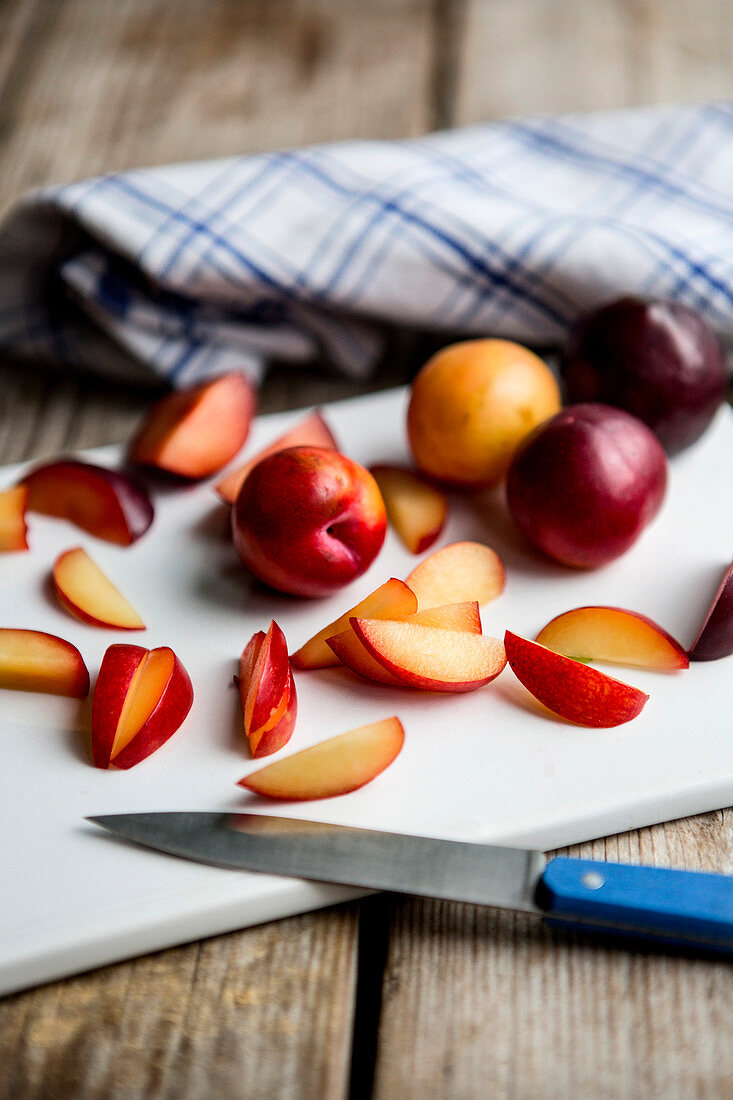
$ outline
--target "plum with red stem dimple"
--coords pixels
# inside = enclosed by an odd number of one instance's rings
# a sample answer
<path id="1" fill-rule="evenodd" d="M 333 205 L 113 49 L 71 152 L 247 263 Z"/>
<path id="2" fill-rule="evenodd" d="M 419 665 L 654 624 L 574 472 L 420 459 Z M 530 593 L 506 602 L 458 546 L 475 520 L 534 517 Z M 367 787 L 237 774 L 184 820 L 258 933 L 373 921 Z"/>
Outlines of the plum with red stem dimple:
<path id="1" fill-rule="evenodd" d="M 232 537 L 239 556 L 257 578 L 281 592 L 311 597 L 328 595 L 359 577 L 372 563 L 384 542 L 386 527 L 385 507 L 375 480 L 364 467 L 333 450 L 306 446 L 286 449 L 266 457 L 254 467 L 245 480 L 232 511 Z"/>

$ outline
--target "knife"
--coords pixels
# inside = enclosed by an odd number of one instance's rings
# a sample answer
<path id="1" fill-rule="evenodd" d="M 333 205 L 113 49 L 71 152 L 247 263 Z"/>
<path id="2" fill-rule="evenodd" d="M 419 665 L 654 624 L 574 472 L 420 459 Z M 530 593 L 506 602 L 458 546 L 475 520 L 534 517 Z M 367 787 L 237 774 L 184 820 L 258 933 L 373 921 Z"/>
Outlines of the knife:
<path id="1" fill-rule="evenodd" d="M 450 841 L 257 814 L 200 812 L 165 812 L 96 816 L 85 819 L 123 838 L 160 851 L 217 866 L 471 903 L 538 914 L 555 927 L 631 937 L 666 946 L 680 946 L 717 954 L 733 954 L 733 876 L 557 857 L 547 861 L 542 852 L 480 843 Z"/>

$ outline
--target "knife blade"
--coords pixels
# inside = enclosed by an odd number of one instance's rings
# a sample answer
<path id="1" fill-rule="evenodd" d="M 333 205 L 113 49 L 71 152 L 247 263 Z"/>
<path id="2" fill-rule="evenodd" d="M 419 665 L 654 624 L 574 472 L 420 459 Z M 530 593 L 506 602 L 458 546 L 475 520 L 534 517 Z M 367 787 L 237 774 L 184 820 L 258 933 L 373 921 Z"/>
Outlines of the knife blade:
<path id="1" fill-rule="evenodd" d="M 85 819 L 122 838 L 173 855 L 223 867 L 424 896 L 540 914 L 555 926 L 618 935 L 723 954 L 733 953 L 733 876 L 557 857 L 548 862 L 539 851 L 370 830 L 260 814 L 197 812 L 167 812 L 105 815 Z"/>

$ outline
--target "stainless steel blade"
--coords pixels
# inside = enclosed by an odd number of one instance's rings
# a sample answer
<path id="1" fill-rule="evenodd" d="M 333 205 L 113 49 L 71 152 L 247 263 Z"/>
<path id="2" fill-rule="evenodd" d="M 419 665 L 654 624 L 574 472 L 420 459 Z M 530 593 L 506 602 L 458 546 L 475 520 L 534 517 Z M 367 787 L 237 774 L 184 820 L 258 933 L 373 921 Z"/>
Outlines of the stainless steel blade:
<path id="1" fill-rule="evenodd" d="M 541 912 L 534 899 L 535 888 L 546 863 L 541 852 L 473 843 L 450 841 L 332 825 L 319 822 L 253 814 L 193 812 L 170 812 L 97 816 L 86 819 L 122 837 L 171 854 L 225 867 L 458 901 L 508 909 Z"/>

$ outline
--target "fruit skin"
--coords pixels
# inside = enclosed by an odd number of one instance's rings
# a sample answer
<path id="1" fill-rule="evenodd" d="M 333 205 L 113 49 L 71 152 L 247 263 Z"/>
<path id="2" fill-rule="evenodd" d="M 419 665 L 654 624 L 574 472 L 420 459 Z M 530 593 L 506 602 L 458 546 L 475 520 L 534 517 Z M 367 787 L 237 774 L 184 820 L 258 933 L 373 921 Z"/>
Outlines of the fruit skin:
<path id="1" fill-rule="evenodd" d="M 254 575 L 270 586 L 288 594 L 313 597 L 328 595 L 349 583 L 365 572 L 380 551 L 386 534 L 386 513 L 379 489 L 366 469 L 337 452 L 317 447 L 294 447 L 272 454 L 257 464 L 246 479 L 232 510 L 232 534 L 237 553 Z"/>
<path id="2" fill-rule="evenodd" d="M 525 347 L 507 340 L 482 339 L 461 342 L 442 349 L 423 366 L 413 383 L 407 417 L 408 438 L 417 467 L 425 473 L 447 484 L 470 487 L 483 487 L 496 484 L 503 479 L 516 448 L 529 431 L 560 408 L 559 386 L 553 374 L 541 359 Z"/>
<path id="3" fill-rule="evenodd" d="M 688 657 L 680 643 L 656 623 L 645 615 L 616 607 L 600 606 L 586 606 L 573 609 L 554 618 L 537 634 L 536 642 L 554 651 L 578 660 L 597 660 L 671 671 L 689 668 Z"/>
<path id="4" fill-rule="evenodd" d="M 268 455 L 293 446 L 318 446 L 335 450 L 339 449 L 335 438 L 319 410 L 315 410 L 283 435 L 254 455 L 250 460 L 226 473 L 214 486 L 217 493 L 226 503 L 233 505 L 247 475 L 256 464 Z"/>
<path id="5" fill-rule="evenodd" d="M 27 533 L 27 527 L 25 521 L 25 513 L 27 497 L 27 488 L 21 485 L 0 492 L 0 552 L 28 550 Z"/>
<path id="6" fill-rule="evenodd" d="M 0 688 L 48 693 L 82 699 L 87 697 L 90 682 L 88 670 L 78 649 L 67 641 L 57 636 L 34 630 L 10 628 L 0 628 Z"/>
<path id="7" fill-rule="evenodd" d="M 286 744 L 294 731 L 297 715 L 297 693 L 288 658 L 287 644 L 283 632 L 273 620 L 266 634 L 261 631 L 255 633 L 241 655 L 239 685 L 244 721 L 244 730 L 254 758 L 271 754 Z"/>
<path id="8" fill-rule="evenodd" d="M 188 673 L 176 655 L 166 646 L 152 652 L 134 644 L 120 643 L 111 645 L 104 654 L 93 693 L 91 730 L 92 758 L 95 767 L 128 769 L 153 753 L 175 733 L 187 716 L 193 703 L 193 689 Z M 136 673 L 141 663 L 151 652 L 170 654 L 172 659 L 170 674 L 148 718 L 122 750 L 110 759 L 118 723 Z"/>
<path id="9" fill-rule="evenodd" d="M 256 408 L 256 394 L 251 384 L 241 372 L 234 371 L 199 385 L 167 394 L 150 408 L 129 447 L 128 456 L 131 463 L 153 467 L 188 479 L 201 479 L 218 471 L 236 455 L 245 443 Z"/>
<path id="10" fill-rule="evenodd" d="M 106 541 L 125 546 L 132 544 L 146 532 L 154 517 L 153 505 L 142 487 L 125 475 L 113 470 L 76 460 L 63 458 L 37 465 L 23 477 L 21 482 L 28 490 L 27 510 L 66 519 L 87 532 Z"/>
<path id="11" fill-rule="evenodd" d="M 590 569 L 608 563 L 628 550 L 660 509 L 666 491 L 667 465 L 664 449 L 648 427 L 625 411 L 598 404 L 570 405 L 534 431 L 517 452 L 507 477 L 507 503 L 516 523 L 527 539 L 550 557 L 566 565 Z"/>
<path id="12" fill-rule="evenodd" d="M 273 798 L 292 800 L 312 800 L 346 794 L 366 784 L 387 768 L 400 752 L 404 743 L 404 729 L 398 718 L 392 717 L 341 734 L 264 767 L 240 780 L 239 785 L 258 794 Z"/>
<path id="13" fill-rule="evenodd" d="M 292 669 L 288 675 L 288 684 L 280 702 L 273 720 L 267 725 L 252 733 L 249 740 L 253 758 L 260 758 L 273 753 L 277 751 L 288 743 L 294 731 L 297 717 L 297 694 Z"/>
<path id="14" fill-rule="evenodd" d="M 125 630 L 142 630 L 146 628 L 135 610 L 89 557 L 82 548 L 78 547 L 63 552 L 55 561 L 52 572 L 52 580 L 55 593 L 59 601 L 73 616 L 90 625 Z M 115 602 L 112 613 L 105 614 L 105 608 L 95 603 L 94 598 L 85 591 L 84 585 L 87 575 L 92 582 L 101 583 Z"/>
<path id="15" fill-rule="evenodd" d="M 397 618 L 415 613 L 417 609 L 417 598 L 412 590 L 404 582 L 395 578 L 391 578 L 312 637 L 291 656 L 291 665 L 298 669 L 309 669 L 333 666 L 339 664 L 339 659 L 328 643 L 329 637 L 348 628 L 349 620 L 353 615 L 374 618 Z"/>
<path id="16" fill-rule="evenodd" d="M 701 661 L 716 660 L 733 654 L 733 563 L 730 564 L 725 573 L 696 639 L 689 651 L 689 658 L 693 661 Z"/>
<path id="17" fill-rule="evenodd" d="M 562 363 L 567 402 L 601 402 L 621 408 L 638 417 L 653 430 L 670 456 L 681 451 L 702 436 L 725 396 L 727 381 L 725 357 L 719 340 L 705 319 L 694 309 L 679 302 L 664 300 L 646 300 L 628 296 L 608 303 L 584 317 L 571 339 Z"/>
<path id="18" fill-rule="evenodd" d="M 508 663 L 523 686 L 545 706 L 560 717 L 584 726 L 598 728 L 611 728 L 629 721 L 640 713 L 649 698 L 646 694 L 593 668 L 557 653 L 537 643 L 516 635 L 507 629 L 504 640 Z"/>

